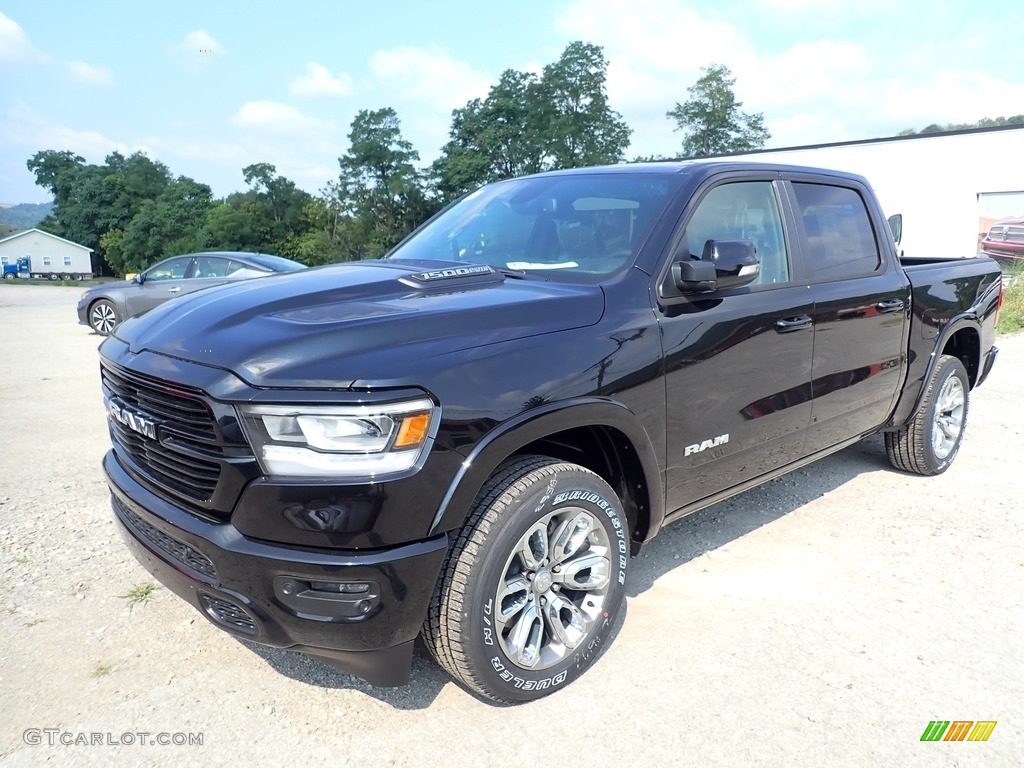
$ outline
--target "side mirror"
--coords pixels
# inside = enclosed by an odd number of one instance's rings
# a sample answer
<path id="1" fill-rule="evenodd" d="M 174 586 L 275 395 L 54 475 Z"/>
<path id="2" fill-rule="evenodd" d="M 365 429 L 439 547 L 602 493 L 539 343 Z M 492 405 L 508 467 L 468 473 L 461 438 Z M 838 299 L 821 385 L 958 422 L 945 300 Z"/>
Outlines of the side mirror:
<path id="1" fill-rule="evenodd" d="M 671 270 L 673 282 L 680 291 L 704 293 L 716 290 L 717 274 L 714 263 L 702 261 L 677 261 L 672 264 Z"/>
<path id="2" fill-rule="evenodd" d="M 131 279 L 133 283 L 141 285 L 144 281 L 144 277 L 142 273 L 134 274 Z"/>
<path id="3" fill-rule="evenodd" d="M 900 244 L 902 235 L 902 214 L 894 214 L 888 218 L 888 224 L 896 245 Z"/>
<path id="4" fill-rule="evenodd" d="M 760 271 L 760 264 L 754 243 L 748 240 L 707 240 L 700 261 L 680 261 L 672 264 L 672 275 L 676 286 L 681 292 L 704 292 L 720 290 L 746 285 L 756 279 Z"/>

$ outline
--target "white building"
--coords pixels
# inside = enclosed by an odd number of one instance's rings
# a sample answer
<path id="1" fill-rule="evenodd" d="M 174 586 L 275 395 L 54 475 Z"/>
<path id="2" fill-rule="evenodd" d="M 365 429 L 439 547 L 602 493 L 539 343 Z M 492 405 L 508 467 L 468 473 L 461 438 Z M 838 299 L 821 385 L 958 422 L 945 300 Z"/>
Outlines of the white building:
<path id="1" fill-rule="evenodd" d="M 774 162 L 854 172 L 865 177 L 874 189 L 887 215 L 903 214 L 902 250 L 906 256 L 957 257 L 975 255 L 980 239 L 997 220 L 1024 217 L 1024 125 L 778 149 L 731 156 L 727 159 Z"/>
<path id="2" fill-rule="evenodd" d="M 30 260 L 30 270 L 33 274 L 74 275 L 89 275 L 93 273 L 91 261 L 92 249 L 37 229 L 29 229 L 0 239 L 0 265 L 17 265 L 20 258 L 27 256 Z"/>

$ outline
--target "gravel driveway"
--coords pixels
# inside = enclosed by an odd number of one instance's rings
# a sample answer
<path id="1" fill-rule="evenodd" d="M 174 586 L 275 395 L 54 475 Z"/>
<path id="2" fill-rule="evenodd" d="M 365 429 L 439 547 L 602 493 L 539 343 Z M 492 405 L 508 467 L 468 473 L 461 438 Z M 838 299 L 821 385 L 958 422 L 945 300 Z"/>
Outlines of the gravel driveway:
<path id="1" fill-rule="evenodd" d="M 5 414 L 0 449 L 0 766 L 57 765 L 485 765 L 916 766 L 953 765 L 1020 766 L 1024 760 L 1024 426 L 1024 333 L 998 340 L 1002 353 L 992 376 L 973 398 L 966 443 L 951 471 L 931 480 L 903 475 L 889 468 L 880 439 L 871 439 L 812 466 L 692 516 L 668 529 L 633 563 L 626 619 L 612 647 L 578 683 L 537 703 L 507 709 L 485 705 L 454 685 L 418 651 L 410 687 L 378 690 L 310 659 L 234 641 L 164 589 L 132 605 L 127 595 L 152 581 L 123 548 L 113 523 L 99 462 L 109 443 L 99 396 L 96 336 L 75 321 L 76 288 L 0 285 L 0 346 Z M 934 720 L 998 720 L 988 742 L 921 743 L 922 732 Z M 202 745 L 152 744 L 158 734 L 201 734 Z"/>

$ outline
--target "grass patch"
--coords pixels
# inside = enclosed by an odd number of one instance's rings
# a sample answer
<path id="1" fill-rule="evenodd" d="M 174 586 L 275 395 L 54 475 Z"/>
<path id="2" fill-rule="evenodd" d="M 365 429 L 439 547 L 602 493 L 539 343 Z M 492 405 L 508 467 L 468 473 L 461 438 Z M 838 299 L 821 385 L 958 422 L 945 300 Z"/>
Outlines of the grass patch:
<path id="1" fill-rule="evenodd" d="M 1005 272 L 1003 276 L 1004 284 L 1004 294 L 1002 307 L 1000 313 L 998 330 L 1002 333 L 1013 333 L 1024 329 L 1024 267 L 1017 267 Z"/>
<path id="2" fill-rule="evenodd" d="M 114 665 L 110 664 L 98 663 L 90 675 L 94 678 L 104 677 L 108 675 L 114 670 Z"/>
<path id="3" fill-rule="evenodd" d="M 128 600 L 129 609 L 132 610 L 138 604 L 143 604 L 147 602 L 159 588 L 154 583 L 150 582 L 134 587 L 124 594 L 118 597 Z"/>

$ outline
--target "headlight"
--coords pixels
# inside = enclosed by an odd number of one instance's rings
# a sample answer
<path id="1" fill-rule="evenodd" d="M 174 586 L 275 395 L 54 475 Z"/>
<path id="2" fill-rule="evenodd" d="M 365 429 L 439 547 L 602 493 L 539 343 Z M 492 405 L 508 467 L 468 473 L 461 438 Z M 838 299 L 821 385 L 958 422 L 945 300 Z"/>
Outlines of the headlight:
<path id="1" fill-rule="evenodd" d="M 429 398 L 382 405 L 324 406 L 293 406 L 259 405 L 239 406 L 244 426 L 264 473 L 279 476 L 377 480 L 407 472 L 419 466 L 429 447 L 439 421 L 439 410 Z"/>

